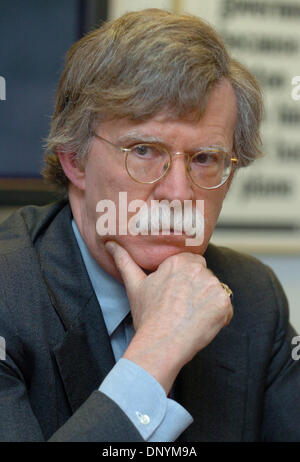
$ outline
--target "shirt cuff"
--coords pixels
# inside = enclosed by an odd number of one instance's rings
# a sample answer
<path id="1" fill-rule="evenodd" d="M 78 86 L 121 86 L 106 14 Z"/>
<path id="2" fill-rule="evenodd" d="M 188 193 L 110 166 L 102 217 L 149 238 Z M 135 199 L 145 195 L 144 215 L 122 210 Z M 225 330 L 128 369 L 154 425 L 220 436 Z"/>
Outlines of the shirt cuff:
<path id="1" fill-rule="evenodd" d="M 166 397 L 167 401 L 167 408 L 165 416 L 163 420 L 148 440 L 150 442 L 174 442 L 180 435 L 193 421 L 192 416 L 178 403 L 172 399 Z"/>
<path id="2" fill-rule="evenodd" d="M 149 441 L 156 442 L 161 441 L 166 442 L 173 441 L 193 422 L 193 418 L 182 406 L 172 399 L 167 398 L 165 391 L 155 378 L 141 367 L 126 358 L 121 358 L 116 364 L 100 385 L 99 390 L 105 394 L 117 404 L 128 417 L 138 430 L 145 441 Z"/>

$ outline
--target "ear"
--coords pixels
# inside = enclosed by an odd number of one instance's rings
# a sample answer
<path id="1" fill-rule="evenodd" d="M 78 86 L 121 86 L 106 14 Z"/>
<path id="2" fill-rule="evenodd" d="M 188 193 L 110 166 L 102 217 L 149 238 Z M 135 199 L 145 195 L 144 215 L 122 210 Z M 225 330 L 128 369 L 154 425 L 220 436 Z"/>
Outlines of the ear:
<path id="1" fill-rule="evenodd" d="M 71 183 L 81 190 L 85 190 L 85 169 L 83 163 L 76 159 L 76 153 L 68 153 L 59 151 L 58 156 L 63 170 L 65 174 Z"/>

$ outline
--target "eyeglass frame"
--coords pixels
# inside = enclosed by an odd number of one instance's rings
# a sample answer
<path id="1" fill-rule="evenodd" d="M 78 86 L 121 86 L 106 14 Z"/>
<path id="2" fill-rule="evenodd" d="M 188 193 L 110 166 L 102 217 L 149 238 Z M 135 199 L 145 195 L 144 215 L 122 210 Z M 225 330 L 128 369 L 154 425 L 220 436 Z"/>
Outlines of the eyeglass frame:
<path id="1" fill-rule="evenodd" d="M 157 182 L 163 178 L 171 169 L 174 156 L 183 154 L 185 157 L 189 153 L 179 151 L 171 154 L 168 149 L 164 147 L 163 150 L 169 155 L 170 161 L 168 167 L 162 174 L 159 178 L 148 182 L 140 181 L 133 177 L 129 171 L 127 165 L 127 159 L 130 152 L 136 147 L 141 145 L 150 146 L 159 146 L 155 143 L 150 143 L 144 142 L 134 144 L 132 147 L 128 148 L 123 147 L 115 144 L 99 135 L 94 132 L 93 135 L 97 138 L 107 143 L 121 151 L 125 153 L 125 157 L 124 162 L 126 171 L 130 178 L 137 183 L 142 184 L 153 184 Z M 225 184 L 228 180 L 238 161 L 238 158 L 234 157 L 230 157 L 231 166 L 229 174 L 227 178 L 217 186 L 209 187 L 200 186 L 195 182 L 190 174 L 189 168 L 193 158 L 202 151 L 198 151 L 189 157 L 186 165 L 186 169 L 188 176 L 194 185 L 199 188 L 209 190 L 217 189 Z M 217 148 L 225 154 L 225 155 L 230 156 L 230 153 L 224 148 L 219 146 L 215 148 Z M 211 149 L 216 146 L 212 146 L 210 147 L 202 147 L 203 150 L 207 149 Z"/>

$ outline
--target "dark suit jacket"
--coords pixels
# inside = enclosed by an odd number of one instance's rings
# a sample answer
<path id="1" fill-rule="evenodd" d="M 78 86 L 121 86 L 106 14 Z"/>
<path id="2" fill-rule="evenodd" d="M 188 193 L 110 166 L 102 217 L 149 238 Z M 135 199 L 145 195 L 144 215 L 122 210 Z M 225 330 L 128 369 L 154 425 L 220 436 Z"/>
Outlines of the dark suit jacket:
<path id="1" fill-rule="evenodd" d="M 143 441 L 136 429 L 116 404 L 98 390 L 100 383 L 114 365 L 114 357 L 99 305 L 84 266 L 71 226 L 71 212 L 68 204 L 61 202 L 45 207 L 26 207 L 17 212 L 0 226 L 0 335 L 6 339 L 6 360 L 0 362 L 0 441 Z M 286 299 L 279 284 L 271 271 L 255 259 L 224 248 L 218 248 L 210 245 L 205 255 L 209 268 L 233 290 L 235 315 L 229 326 L 225 327 L 207 347 L 201 351 L 181 370 L 174 385 L 175 399 L 187 409 L 194 418 L 194 423 L 179 437 L 178 441 L 279 441 L 300 440 L 300 363 L 291 359 L 291 337 L 295 334 L 289 325 Z"/>

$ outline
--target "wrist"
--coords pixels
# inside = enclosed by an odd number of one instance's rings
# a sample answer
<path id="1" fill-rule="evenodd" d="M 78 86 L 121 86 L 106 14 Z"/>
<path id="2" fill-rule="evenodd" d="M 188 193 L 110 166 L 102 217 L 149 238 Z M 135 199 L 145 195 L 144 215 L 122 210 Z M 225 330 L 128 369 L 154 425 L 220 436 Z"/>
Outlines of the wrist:
<path id="1" fill-rule="evenodd" d="M 159 342 L 155 342 L 152 338 L 148 344 L 146 336 L 141 336 L 137 333 L 133 338 L 123 356 L 125 358 L 133 362 L 142 368 L 156 379 L 168 394 L 179 372 L 183 366 L 179 359 L 179 355 L 175 354 L 176 349 L 172 348 L 172 346 L 163 341 Z"/>

